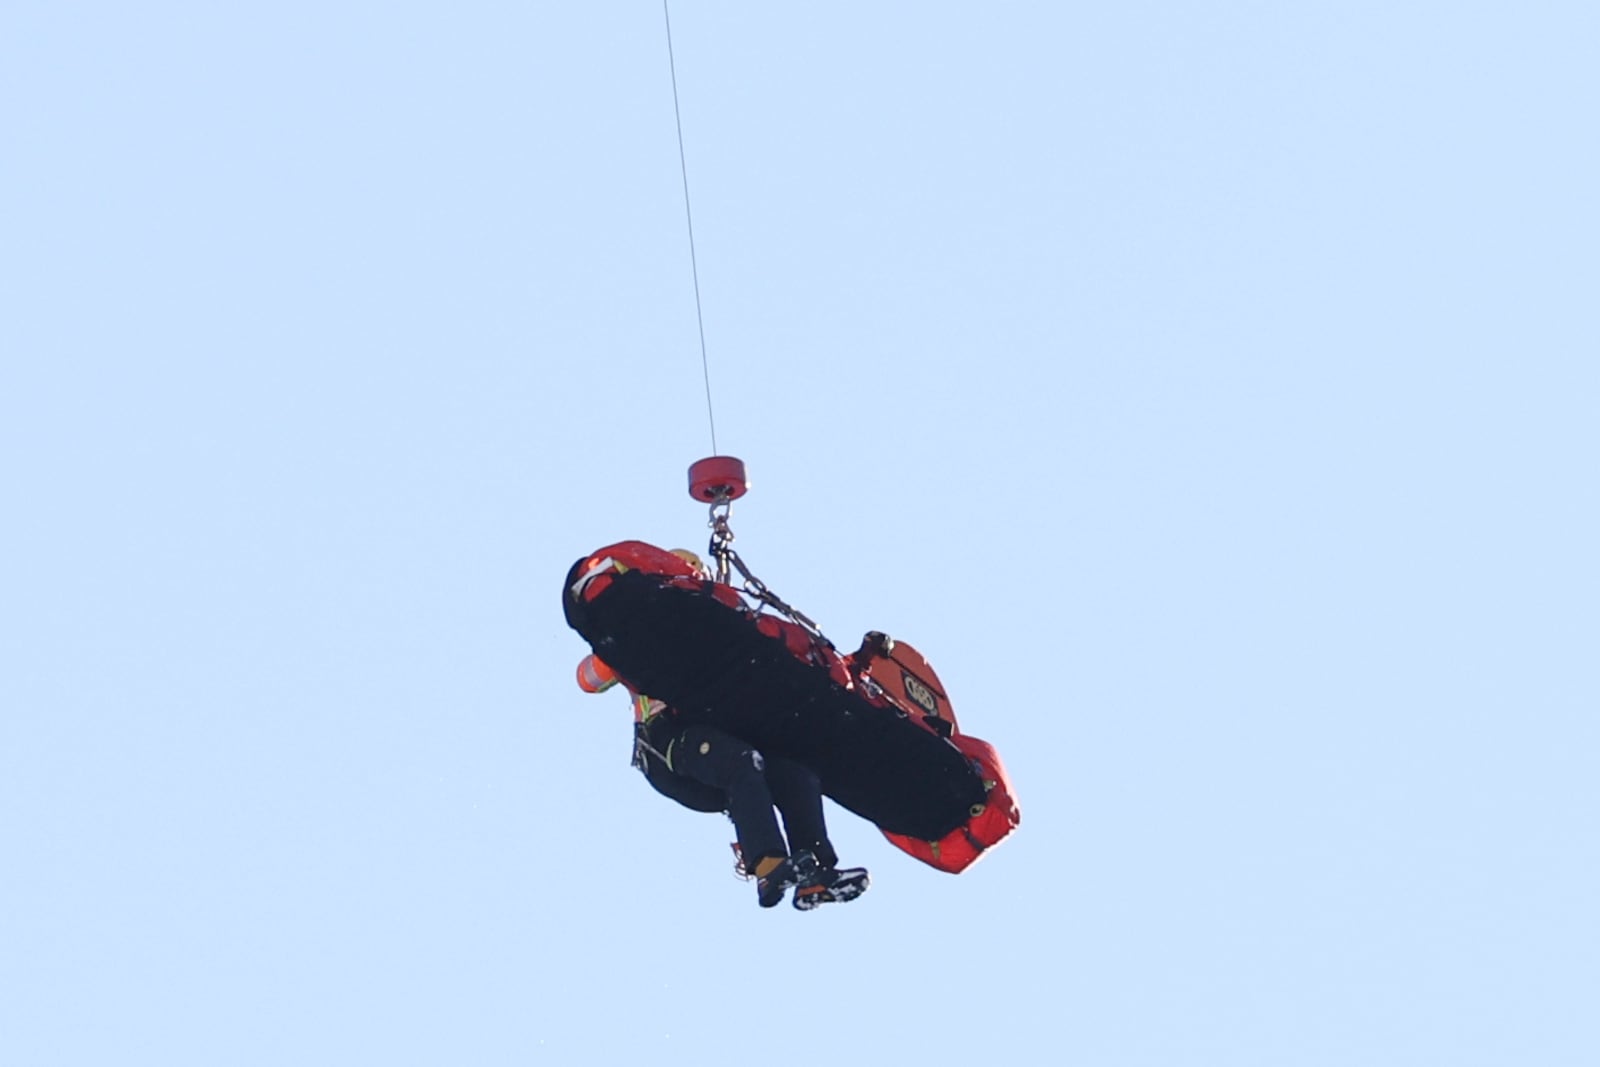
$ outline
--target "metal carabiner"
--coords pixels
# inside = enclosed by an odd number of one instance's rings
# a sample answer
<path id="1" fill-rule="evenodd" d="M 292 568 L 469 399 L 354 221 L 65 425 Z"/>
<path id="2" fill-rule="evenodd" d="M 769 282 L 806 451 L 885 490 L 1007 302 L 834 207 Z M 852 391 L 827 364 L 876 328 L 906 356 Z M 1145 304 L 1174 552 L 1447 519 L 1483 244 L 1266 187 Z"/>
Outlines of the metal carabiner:
<path id="1" fill-rule="evenodd" d="M 712 531 L 708 550 L 715 561 L 715 580 L 722 584 L 728 584 L 731 574 L 731 558 L 734 554 L 731 545 L 735 537 L 728 522 L 731 511 L 731 500 L 719 499 L 710 506 L 708 525 Z"/>

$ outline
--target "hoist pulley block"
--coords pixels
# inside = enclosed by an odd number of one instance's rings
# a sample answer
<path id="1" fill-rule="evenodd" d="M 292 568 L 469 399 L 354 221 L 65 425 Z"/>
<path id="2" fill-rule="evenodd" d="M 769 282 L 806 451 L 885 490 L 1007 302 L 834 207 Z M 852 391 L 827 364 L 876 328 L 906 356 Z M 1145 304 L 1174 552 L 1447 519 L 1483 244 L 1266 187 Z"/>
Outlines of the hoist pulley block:
<path id="1" fill-rule="evenodd" d="M 730 456 L 713 456 L 697 461 L 688 470 L 690 495 L 702 503 L 714 504 L 732 501 L 744 495 L 748 489 L 744 464 L 741 460 Z"/>

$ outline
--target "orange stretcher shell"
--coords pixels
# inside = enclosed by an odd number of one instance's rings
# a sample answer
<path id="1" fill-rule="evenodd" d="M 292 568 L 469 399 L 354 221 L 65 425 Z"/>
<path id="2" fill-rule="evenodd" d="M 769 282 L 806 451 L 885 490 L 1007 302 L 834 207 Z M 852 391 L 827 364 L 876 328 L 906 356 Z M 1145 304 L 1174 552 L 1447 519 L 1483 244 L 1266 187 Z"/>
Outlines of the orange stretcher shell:
<path id="1" fill-rule="evenodd" d="M 1008 776 L 993 745 L 961 732 L 946 688 L 916 648 L 872 632 L 849 657 L 795 622 L 754 610 L 733 587 L 704 578 L 679 556 L 641 542 L 618 542 L 577 561 L 567 575 L 563 601 L 569 624 L 581 634 L 620 682 L 669 704 L 676 716 L 730 732 L 770 752 L 803 762 L 819 775 L 825 796 L 877 825 L 892 844 L 938 870 L 961 873 L 1020 824 L 1020 811 Z"/>
<path id="2" fill-rule="evenodd" d="M 985 803 L 972 805 L 969 821 L 937 840 L 929 841 L 883 830 L 886 839 L 908 854 L 940 870 L 955 874 L 963 871 L 1020 825 L 1020 813 L 1008 775 L 994 746 L 976 737 L 960 733 L 949 695 L 926 659 L 910 645 L 876 633 L 869 634 L 851 661 L 860 684 L 869 692 L 875 689 L 902 714 L 919 722 L 924 728 L 945 737 L 967 757 L 982 780 L 986 794 Z"/>

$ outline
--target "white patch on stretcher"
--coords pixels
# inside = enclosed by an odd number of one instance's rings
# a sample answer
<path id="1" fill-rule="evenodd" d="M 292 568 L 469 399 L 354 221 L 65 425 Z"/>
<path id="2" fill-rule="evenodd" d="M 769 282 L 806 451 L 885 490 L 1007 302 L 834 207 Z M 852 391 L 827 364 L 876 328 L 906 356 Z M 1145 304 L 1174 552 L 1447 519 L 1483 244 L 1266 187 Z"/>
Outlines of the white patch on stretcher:
<path id="1" fill-rule="evenodd" d="M 616 565 L 615 559 L 609 556 L 597 561 L 584 571 L 571 586 L 571 592 L 576 597 L 581 598 L 584 590 L 592 580 Z"/>

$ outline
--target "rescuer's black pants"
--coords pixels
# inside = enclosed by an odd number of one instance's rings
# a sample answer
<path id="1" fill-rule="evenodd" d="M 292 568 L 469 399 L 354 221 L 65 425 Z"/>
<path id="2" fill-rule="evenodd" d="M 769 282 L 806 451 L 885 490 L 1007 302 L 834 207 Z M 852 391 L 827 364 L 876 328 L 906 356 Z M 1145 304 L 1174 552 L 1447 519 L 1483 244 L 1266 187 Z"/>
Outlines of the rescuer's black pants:
<path id="1" fill-rule="evenodd" d="M 837 866 L 837 856 L 827 837 L 819 777 L 803 765 L 781 757 L 767 757 L 747 743 L 711 726 L 679 724 L 669 714 L 658 717 L 646 728 L 642 767 L 648 781 L 658 792 L 696 811 L 726 811 L 734 824 L 742 855 L 751 870 L 762 857 L 781 856 L 809 849 L 824 867 Z"/>

